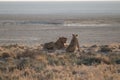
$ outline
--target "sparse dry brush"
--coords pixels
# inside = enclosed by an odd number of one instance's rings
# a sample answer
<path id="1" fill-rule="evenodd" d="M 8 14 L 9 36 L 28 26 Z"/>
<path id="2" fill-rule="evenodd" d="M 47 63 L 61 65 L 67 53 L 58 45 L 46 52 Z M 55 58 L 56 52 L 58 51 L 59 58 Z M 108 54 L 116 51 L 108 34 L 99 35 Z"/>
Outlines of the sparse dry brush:
<path id="1" fill-rule="evenodd" d="M 118 44 L 118 46 L 108 45 L 110 46 L 99 46 L 95 45 L 90 47 L 81 47 L 82 51 L 79 53 L 80 52 L 72 53 L 56 53 L 58 52 L 49 53 L 43 50 L 37 46 L 35 47 L 31 47 L 22 45 L 14 44 L 16 45 L 12 45 L 0 46 L 0 80 L 119 80 L 120 78 L 120 49 Z M 105 49 L 102 48 L 106 47 L 105 48 Z M 109 51 L 108 49 L 109 47 Z"/>

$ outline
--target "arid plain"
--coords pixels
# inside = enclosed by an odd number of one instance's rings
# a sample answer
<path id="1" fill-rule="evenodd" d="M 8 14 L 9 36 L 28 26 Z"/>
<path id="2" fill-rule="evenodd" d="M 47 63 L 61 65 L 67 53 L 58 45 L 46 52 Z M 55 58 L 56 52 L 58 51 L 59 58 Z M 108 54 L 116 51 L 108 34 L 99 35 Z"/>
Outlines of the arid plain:
<path id="1" fill-rule="evenodd" d="M 120 23 L 120 18 L 117 16 L 106 16 L 88 17 L 84 16 L 80 17 L 76 16 L 69 16 L 53 15 L 49 16 L 43 15 L 42 16 L 38 15 L 0 15 L 0 80 L 119 80 L 120 78 Z M 43 44 L 47 42 L 56 41 L 59 37 L 63 36 L 68 38 L 66 46 L 67 47 L 70 42 L 73 33 L 78 34 L 78 38 L 80 45 L 80 52 L 69 53 L 64 51 L 57 50 L 53 52 L 50 52 L 43 50 Z"/>

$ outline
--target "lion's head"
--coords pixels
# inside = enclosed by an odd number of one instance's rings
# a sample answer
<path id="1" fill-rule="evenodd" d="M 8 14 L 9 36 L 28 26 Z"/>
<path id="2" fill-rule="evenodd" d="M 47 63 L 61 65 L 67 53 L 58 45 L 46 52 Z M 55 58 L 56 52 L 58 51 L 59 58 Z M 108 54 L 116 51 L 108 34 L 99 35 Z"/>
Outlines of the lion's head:
<path id="1" fill-rule="evenodd" d="M 66 43 L 67 39 L 66 37 L 60 37 L 58 40 L 62 43 Z"/>
<path id="2" fill-rule="evenodd" d="M 55 43 L 57 49 L 61 49 L 66 47 L 65 46 L 64 44 L 66 43 L 67 39 L 66 37 L 59 37 L 59 38 Z"/>

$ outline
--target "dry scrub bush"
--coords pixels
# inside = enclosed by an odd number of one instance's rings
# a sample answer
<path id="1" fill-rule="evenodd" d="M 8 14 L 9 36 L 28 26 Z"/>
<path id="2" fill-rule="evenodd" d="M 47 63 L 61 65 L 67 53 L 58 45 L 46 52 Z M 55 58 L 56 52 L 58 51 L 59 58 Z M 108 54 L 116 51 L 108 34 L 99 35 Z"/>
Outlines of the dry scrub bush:
<path id="1" fill-rule="evenodd" d="M 88 53 L 81 53 L 83 52 L 77 53 L 54 53 L 50 54 L 43 52 L 39 49 L 34 47 L 30 48 L 32 47 L 23 46 L 25 47 L 19 47 L 19 45 L 14 45 L 10 46 L 0 47 L 0 80 L 119 80 L 120 78 L 120 56 L 119 52 L 113 52 L 113 51 L 105 54 L 101 52 L 102 53 L 92 53 L 94 52 Z M 97 46 L 91 46 L 95 48 Z"/>

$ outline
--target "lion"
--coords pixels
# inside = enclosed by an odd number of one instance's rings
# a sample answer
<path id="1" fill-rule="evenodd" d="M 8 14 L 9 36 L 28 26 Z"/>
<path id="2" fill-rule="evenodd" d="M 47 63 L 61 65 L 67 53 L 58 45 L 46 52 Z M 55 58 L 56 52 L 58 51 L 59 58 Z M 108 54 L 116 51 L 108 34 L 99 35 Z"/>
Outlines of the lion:
<path id="1" fill-rule="evenodd" d="M 67 40 L 68 39 L 64 37 L 60 37 L 55 43 L 55 47 L 58 49 L 64 49 L 65 48 L 65 44 Z"/>
<path id="2" fill-rule="evenodd" d="M 54 42 L 48 42 L 50 43 L 46 43 L 43 45 L 43 49 L 48 50 L 55 50 L 55 46 Z"/>
<path id="3" fill-rule="evenodd" d="M 77 48 L 78 50 L 79 52 L 80 50 L 80 45 L 79 47 L 78 37 L 77 39 L 78 35 L 76 34 L 72 34 L 72 39 L 70 43 L 66 49 L 66 52 L 74 52 Z"/>
<path id="4" fill-rule="evenodd" d="M 59 49 L 57 50 L 61 49 L 64 49 L 65 48 L 65 44 L 67 40 L 67 38 L 65 37 L 59 37 L 59 39 L 55 42 L 53 42 L 45 43 L 43 47 L 45 50 L 54 50 Z"/>

